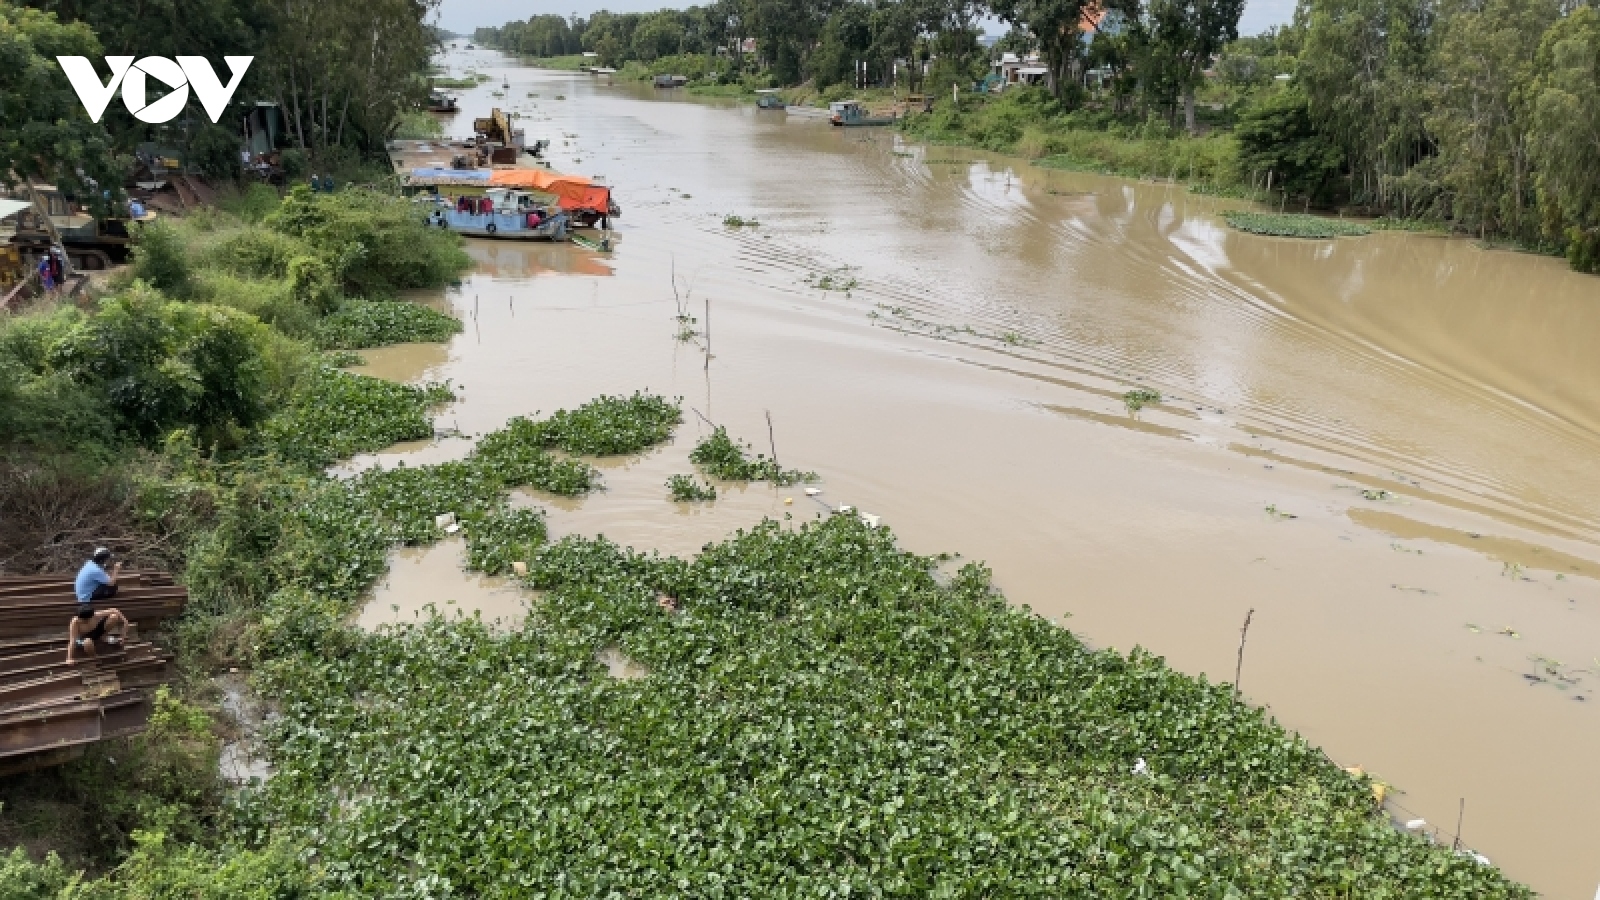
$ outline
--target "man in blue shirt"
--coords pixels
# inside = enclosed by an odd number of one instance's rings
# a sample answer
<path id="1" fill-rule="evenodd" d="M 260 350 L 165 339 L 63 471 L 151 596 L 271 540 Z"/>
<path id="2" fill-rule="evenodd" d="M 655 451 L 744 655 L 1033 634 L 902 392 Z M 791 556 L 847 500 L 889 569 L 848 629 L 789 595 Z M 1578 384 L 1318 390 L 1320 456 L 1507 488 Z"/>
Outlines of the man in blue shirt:
<path id="1" fill-rule="evenodd" d="M 109 574 L 104 567 L 113 555 L 109 549 L 102 547 L 95 550 L 91 560 L 86 562 L 77 575 L 75 582 L 75 594 L 79 603 L 90 603 L 97 600 L 113 598 L 116 593 L 118 580 L 122 566 L 120 562 L 116 563 Z"/>
<path id="2" fill-rule="evenodd" d="M 107 574 L 105 567 L 113 555 L 109 549 L 102 547 L 96 549 L 91 559 L 84 564 L 74 581 L 78 609 L 74 618 L 69 624 L 69 644 L 67 658 L 68 663 L 76 662 L 80 656 L 95 657 L 95 642 L 102 639 L 114 646 L 120 644 L 127 622 L 119 610 L 113 608 L 95 611 L 94 601 L 115 597 L 122 564 L 118 561 Z"/>

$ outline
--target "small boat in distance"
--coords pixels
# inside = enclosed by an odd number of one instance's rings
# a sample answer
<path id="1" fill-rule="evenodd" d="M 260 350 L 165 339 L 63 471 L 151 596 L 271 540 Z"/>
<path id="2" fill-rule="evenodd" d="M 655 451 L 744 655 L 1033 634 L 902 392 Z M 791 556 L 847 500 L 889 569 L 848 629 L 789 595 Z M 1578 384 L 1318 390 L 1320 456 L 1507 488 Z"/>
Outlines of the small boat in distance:
<path id="1" fill-rule="evenodd" d="M 758 109 L 785 109 L 787 105 L 777 89 L 756 89 Z"/>
<path id="2" fill-rule="evenodd" d="M 659 88 L 673 88 L 683 86 L 687 84 L 688 78 L 682 75 L 668 74 L 654 76 L 652 80 L 654 87 Z"/>
<path id="3" fill-rule="evenodd" d="M 830 123 L 835 126 L 883 126 L 895 124 L 897 118 L 893 116 L 870 116 L 865 108 L 858 101 L 842 101 L 829 103 Z"/>

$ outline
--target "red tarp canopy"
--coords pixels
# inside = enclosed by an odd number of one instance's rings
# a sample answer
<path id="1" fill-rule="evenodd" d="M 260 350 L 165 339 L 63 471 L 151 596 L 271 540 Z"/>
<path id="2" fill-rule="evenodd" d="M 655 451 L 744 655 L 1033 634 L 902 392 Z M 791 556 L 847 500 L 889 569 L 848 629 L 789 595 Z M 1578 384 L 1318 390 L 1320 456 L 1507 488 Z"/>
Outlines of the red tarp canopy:
<path id="1" fill-rule="evenodd" d="M 604 215 L 609 210 L 609 188 L 582 176 L 561 174 L 539 169 L 493 170 L 489 183 L 491 187 L 504 187 L 532 190 L 554 195 L 563 210 L 572 211 L 588 209 Z"/>

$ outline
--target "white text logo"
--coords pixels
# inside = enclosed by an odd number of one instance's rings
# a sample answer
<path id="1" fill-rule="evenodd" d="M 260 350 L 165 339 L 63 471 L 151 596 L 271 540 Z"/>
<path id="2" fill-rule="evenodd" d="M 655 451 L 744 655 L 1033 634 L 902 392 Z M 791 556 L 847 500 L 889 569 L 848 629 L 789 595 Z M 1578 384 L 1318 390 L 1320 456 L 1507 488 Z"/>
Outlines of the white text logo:
<path id="1" fill-rule="evenodd" d="M 135 59 L 131 56 L 104 57 L 111 71 L 111 81 L 102 83 L 91 62 L 82 56 L 58 56 L 57 60 L 94 122 L 99 122 L 113 94 L 121 86 L 125 105 L 136 118 L 151 124 L 168 122 L 177 116 L 186 104 L 191 86 L 213 123 L 218 121 L 253 59 L 249 56 L 224 56 L 231 73 L 231 82 L 223 86 L 207 59 L 195 56 L 180 56 L 175 60 L 152 56 Z M 153 78 L 172 90 L 153 102 L 146 103 L 146 78 Z"/>

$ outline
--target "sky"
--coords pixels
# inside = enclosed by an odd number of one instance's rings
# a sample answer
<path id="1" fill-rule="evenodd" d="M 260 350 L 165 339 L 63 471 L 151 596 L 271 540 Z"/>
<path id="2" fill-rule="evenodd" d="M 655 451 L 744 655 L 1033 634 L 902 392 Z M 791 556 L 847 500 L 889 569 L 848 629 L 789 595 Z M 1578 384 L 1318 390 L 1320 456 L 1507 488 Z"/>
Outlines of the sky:
<path id="1" fill-rule="evenodd" d="M 531 16 L 554 13 L 566 16 L 576 13 L 585 16 L 603 8 L 616 12 L 649 11 L 669 6 L 678 7 L 693 5 L 692 1 L 676 0 L 442 0 L 438 25 L 450 31 L 470 35 L 475 28 L 482 26 L 497 26 L 513 20 L 525 20 Z M 1272 25 L 1286 24 L 1292 16 L 1296 0 L 1248 0 L 1240 24 L 1240 34 L 1253 35 Z M 991 30 L 1001 26 L 990 24 Z"/>

